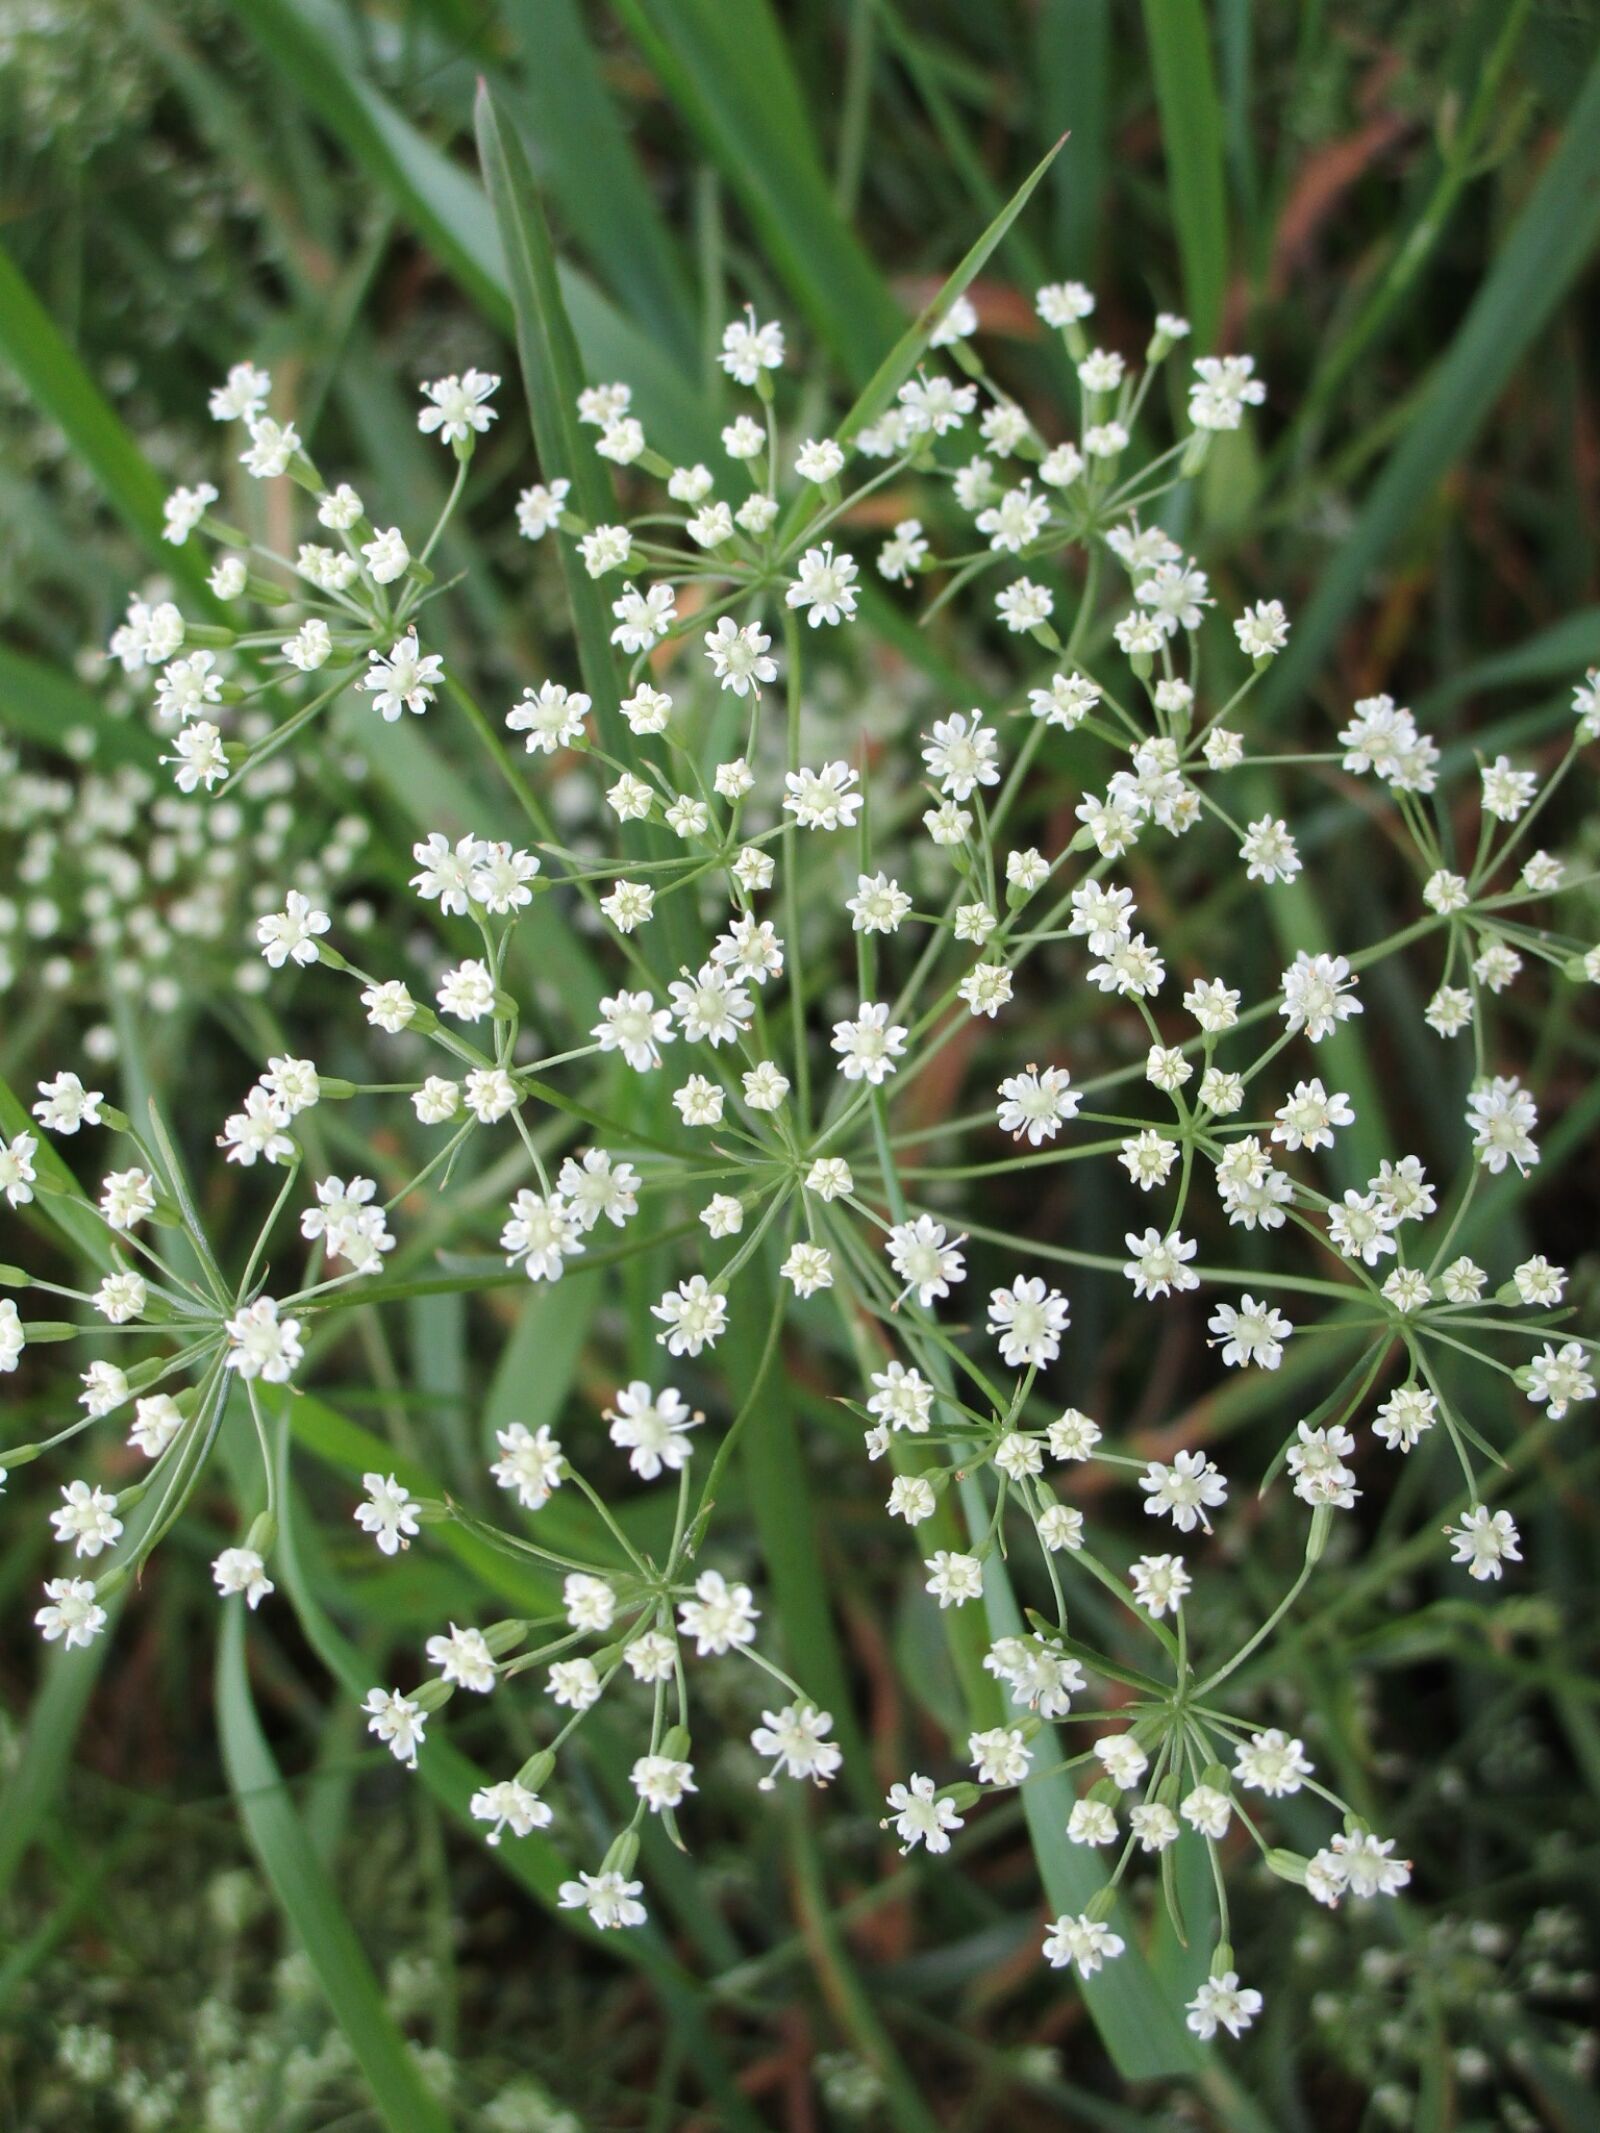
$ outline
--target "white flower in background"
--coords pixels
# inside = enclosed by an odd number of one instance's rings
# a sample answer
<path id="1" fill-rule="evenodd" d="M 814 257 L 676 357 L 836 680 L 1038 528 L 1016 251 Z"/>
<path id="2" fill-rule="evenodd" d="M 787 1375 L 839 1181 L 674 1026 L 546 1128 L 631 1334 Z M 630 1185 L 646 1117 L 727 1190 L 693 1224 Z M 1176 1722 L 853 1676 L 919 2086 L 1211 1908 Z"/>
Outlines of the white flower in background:
<path id="1" fill-rule="evenodd" d="M 427 403 L 418 414 L 418 430 L 437 436 L 440 442 L 456 446 L 473 436 L 485 434 L 498 412 L 486 404 L 501 383 L 499 377 L 470 368 L 460 375 L 453 375 L 424 384 L 421 389 Z"/>

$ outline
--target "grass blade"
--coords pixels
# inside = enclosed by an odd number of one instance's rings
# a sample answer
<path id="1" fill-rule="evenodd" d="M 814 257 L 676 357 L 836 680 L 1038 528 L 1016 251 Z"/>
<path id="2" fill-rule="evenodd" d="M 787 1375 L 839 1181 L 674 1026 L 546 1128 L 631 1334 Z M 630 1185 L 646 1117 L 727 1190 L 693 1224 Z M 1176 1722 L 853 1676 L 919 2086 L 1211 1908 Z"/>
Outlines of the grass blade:
<path id="1" fill-rule="evenodd" d="M 216 1666 L 216 1701 L 222 1755 L 241 1820 L 269 1883 L 308 1958 L 330 2008 L 367 2081 L 375 2107 L 392 2133 L 449 2133 L 449 2121 L 422 2082 L 384 2002 L 363 1949 L 296 1812 L 257 1716 L 245 1667 L 245 1617 L 243 1605 L 226 1607 Z"/>
<path id="2" fill-rule="evenodd" d="M 691 369 L 699 354 L 696 313 L 685 271 L 604 83 L 581 12 L 574 0 L 509 0 L 504 18 L 522 53 L 516 95 L 528 114 L 528 132 L 542 160 L 544 177 L 576 244 L 630 314 L 666 343 L 682 368 Z"/>
<path id="3" fill-rule="evenodd" d="M 859 240 L 840 214 L 817 150 L 783 34 L 766 0 L 743 0 L 733 9 L 720 0 L 620 0 L 619 12 L 644 54 L 752 219 L 765 250 L 793 299 L 855 383 L 869 378 L 879 350 L 900 326 L 901 312 Z"/>
<path id="4" fill-rule="evenodd" d="M 1187 306 L 1198 350 L 1212 347 L 1219 327 L 1228 267 L 1228 243 L 1223 124 L 1206 17 L 1199 0 L 1144 0 L 1144 11 L 1167 167 L 1169 209 L 1177 234 Z"/>
<path id="5" fill-rule="evenodd" d="M 1368 585 L 1369 576 L 1431 500 L 1445 474 L 1468 450 L 1524 354 L 1590 257 L 1600 236 L 1600 61 L 1595 58 L 1572 110 L 1565 134 L 1548 161 L 1438 368 L 1431 389 L 1363 503 L 1355 524 L 1340 543 L 1303 618 L 1298 621 L 1288 649 L 1264 681 L 1260 713 L 1263 719 L 1302 690 Z"/>
<path id="6" fill-rule="evenodd" d="M 0 347 L 39 406 L 58 424 L 78 457 L 96 477 L 109 503 L 150 552 L 160 553 L 166 570 L 210 609 L 214 604 L 193 549 L 161 544 L 164 488 L 121 422 L 4 249 L 0 247 Z"/>
<path id="7" fill-rule="evenodd" d="M 1041 0 L 1034 36 L 1044 134 L 1050 138 L 1070 135 L 1070 150 L 1057 166 L 1053 178 L 1053 244 L 1056 268 L 1064 275 L 1092 281 L 1098 258 L 1107 180 L 1109 120 L 1110 14 L 1108 0 Z"/>

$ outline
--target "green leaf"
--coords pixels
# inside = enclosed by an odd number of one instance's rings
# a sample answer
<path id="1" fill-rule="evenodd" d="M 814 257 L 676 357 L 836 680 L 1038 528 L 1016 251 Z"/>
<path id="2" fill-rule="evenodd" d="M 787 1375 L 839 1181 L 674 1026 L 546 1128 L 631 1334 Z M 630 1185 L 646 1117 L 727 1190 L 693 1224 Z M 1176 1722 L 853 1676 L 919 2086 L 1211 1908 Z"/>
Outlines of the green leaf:
<path id="1" fill-rule="evenodd" d="M 865 249 L 840 213 L 817 151 L 804 97 L 791 64 L 786 38 L 766 0 L 619 0 L 618 10 L 650 65 L 747 211 L 776 273 L 851 380 L 859 383 L 870 376 L 878 351 L 900 326 L 900 311 Z"/>
<path id="2" fill-rule="evenodd" d="M 160 554 L 167 571 L 210 609 L 214 605 L 201 564 L 188 546 L 174 548 L 162 542 L 164 488 L 125 428 L 4 249 L 0 247 L 0 348 L 17 372 L 37 405 L 59 425 L 77 456 L 94 475 L 109 503 L 151 554 Z"/>
<path id="3" fill-rule="evenodd" d="M 271 1888 L 305 1952 L 336 2021 L 366 2079 L 376 2110 L 394 2133 L 450 2133 L 448 2119 L 424 2085 L 383 1999 L 366 1955 L 295 1810 L 256 1713 L 245 1666 L 245 1614 L 242 1602 L 226 1607 L 216 1666 L 216 1704 L 223 1761 L 241 1820 Z"/>
<path id="4" fill-rule="evenodd" d="M 444 150 L 426 137 L 362 76 L 359 44 L 347 19 L 323 0 L 233 0 L 238 15 L 295 91 L 496 327 L 506 331 L 512 323 L 512 291 L 495 218 L 481 188 Z M 682 457 L 705 454 L 715 442 L 715 429 L 677 363 L 654 335 L 622 314 L 586 277 L 563 268 L 560 281 L 591 375 L 627 378 L 635 388 L 635 407 L 655 443 Z"/>
<path id="5" fill-rule="evenodd" d="M 1335 550 L 1316 595 L 1263 685 L 1259 707 L 1262 719 L 1300 694 L 1368 586 L 1373 572 L 1431 500 L 1447 471 L 1467 452 L 1521 359 L 1589 259 L 1600 236 L 1600 59 L 1598 55 L 1589 69 L 1558 148 L 1545 162 L 1525 206 L 1504 241 L 1403 437 L 1365 499 L 1354 524 Z"/>
<path id="6" fill-rule="evenodd" d="M 695 2071 L 720 2110 L 720 2122 L 743 2133 L 761 2133 L 761 2125 L 736 2085 L 702 2009 L 703 1986 L 671 1956 L 654 1924 L 633 1932 L 599 1934 L 581 1913 L 560 1906 L 559 1885 L 573 1870 L 564 1848 L 538 1831 L 487 1853 L 492 1862 L 550 1913 L 560 1929 L 642 1972 L 660 1995 L 669 2021 L 683 2036 Z M 295 1495 L 289 1484 L 286 1432 L 280 1432 L 276 1453 L 282 1523 L 277 1557 L 285 1590 L 308 1642 L 335 1681 L 352 1697 L 360 1698 L 371 1678 L 363 1656 L 340 1632 L 312 1592 L 298 1545 Z M 464 1832 L 481 1841 L 482 1827 L 469 1813 L 472 1794 L 490 1781 L 490 1774 L 452 1746 L 436 1728 L 421 1750 L 418 1776 Z M 295 1420 L 304 1401 L 289 1402 Z"/>
<path id="7" fill-rule="evenodd" d="M 520 362 L 544 479 L 570 482 L 570 506 L 592 526 L 607 521 L 615 511 L 610 486 L 593 451 L 585 449 L 574 409 L 584 378 L 575 337 L 563 303 L 549 231 L 522 142 L 487 84 L 480 86 L 477 104 L 478 148 L 506 264 Z M 618 710 L 618 691 L 605 598 L 572 542 L 563 541 L 559 553 L 575 630 L 584 685 L 594 702 L 602 740 L 609 751 L 628 757 L 626 730 Z"/>
<path id="8" fill-rule="evenodd" d="M 1070 136 L 1068 149 L 1052 175 L 1054 247 L 1060 272 L 1081 279 L 1092 280 L 1101 242 L 1107 179 L 1110 96 L 1110 0 L 1040 0 L 1034 32 L 1044 136 Z"/>
<path id="9" fill-rule="evenodd" d="M 933 330 L 983 268 L 1065 145 L 1060 139 L 1043 156 L 997 216 L 989 224 L 923 311 L 901 334 L 877 366 L 835 434 L 842 441 L 878 419 L 926 350 Z"/>
<path id="10" fill-rule="evenodd" d="M 1177 234 L 1187 306 L 1198 350 L 1210 349 L 1219 328 L 1228 267 L 1228 237 L 1222 112 L 1215 79 L 1208 26 L 1201 0 L 1144 0 L 1144 13 L 1167 168 L 1168 207 Z"/>
<path id="11" fill-rule="evenodd" d="M 55 665 L 0 647 L 0 725 L 19 737 L 76 760 L 79 752 L 69 744 L 69 735 L 85 731 L 94 737 L 94 760 L 99 764 L 132 762 L 151 768 L 159 755 L 159 741 L 138 719 L 112 716 L 99 698 Z"/>
<path id="12" fill-rule="evenodd" d="M 504 22 L 521 50 L 517 101 L 527 113 L 527 132 L 541 160 L 542 172 L 573 239 L 633 318 L 666 342 L 682 369 L 691 370 L 698 356 L 695 312 L 684 268 L 607 89 L 577 0 L 505 0 Z"/>

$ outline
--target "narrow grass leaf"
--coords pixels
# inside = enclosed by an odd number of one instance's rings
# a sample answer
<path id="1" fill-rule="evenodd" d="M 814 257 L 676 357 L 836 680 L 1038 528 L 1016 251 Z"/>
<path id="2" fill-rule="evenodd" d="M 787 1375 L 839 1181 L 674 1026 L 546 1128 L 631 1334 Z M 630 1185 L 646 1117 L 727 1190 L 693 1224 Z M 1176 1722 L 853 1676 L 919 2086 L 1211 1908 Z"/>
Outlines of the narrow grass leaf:
<path id="1" fill-rule="evenodd" d="M 1144 13 L 1166 162 L 1169 213 L 1177 234 L 1186 300 L 1197 350 L 1211 349 L 1219 327 L 1228 267 L 1228 231 L 1222 110 L 1216 83 L 1207 18 L 1200 0 L 1144 0 Z"/>
<path id="2" fill-rule="evenodd" d="M 242 1602 L 226 1608 L 216 1667 L 216 1700 L 222 1756 L 238 1811 L 266 1878 L 305 1953 L 333 2015 L 364 2076 L 379 2115 L 393 2133 L 449 2133 L 449 2121 L 422 2082 L 400 2032 L 386 2006 L 365 1953 L 296 1812 L 255 1711 L 245 1664 L 245 1614 Z"/>

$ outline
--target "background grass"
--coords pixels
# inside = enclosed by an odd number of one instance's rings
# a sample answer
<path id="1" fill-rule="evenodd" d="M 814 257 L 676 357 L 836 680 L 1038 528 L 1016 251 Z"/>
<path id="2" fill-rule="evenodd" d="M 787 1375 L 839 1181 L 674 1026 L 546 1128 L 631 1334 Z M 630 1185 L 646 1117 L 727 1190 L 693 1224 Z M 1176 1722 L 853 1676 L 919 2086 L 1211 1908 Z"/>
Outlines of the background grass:
<path id="1" fill-rule="evenodd" d="M 1272 390 L 1265 420 L 1218 451 L 1184 525 L 1227 602 L 1280 595 L 1298 621 L 1260 710 L 1285 735 L 1317 732 L 1356 695 L 1390 688 L 1453 746 L 1557 746 L 1573 671 L 1600 658 L 1593 310 L 1600 211 L 1600 30 L 1588 6 L 1252 8 L 1242 0 L 1036 0 L 1036 5 L 738 0 L 421 0 L 384 7 L 316 0 L 83 0 L 0 21 L 1 721 L 34 769 L 150 755 L 83 652 L 103 643 L 131 588 L 189 565 L 157 540 L 164 487 L 210 468 L 205 391 L 246 353 L 293 380 L 302 426 L 390 520 L 425 521 L 444 478 L 412 427 L 414 381 L 471 362 L 555 382 L 528 425 L 511 394 L 442 561 L 472 574 L 439 618 L 449 665 L 486 701 L 571 656 L 566 587 L 506 531 L 532 452 L 559 471 L 567 372 L 629 377 L 648 431 L 676 456 L 712 456 L 716 418 L 705 390 L 724 316 L 747 293 L 817 352 L 804 391 L 868 389 L 885 354 L 1065 131 L 1070 138 L 973 282 L 998 370 L 1042 408 L 1064 379 L 1028 308 L 1037 279 L 1090 278 L 1107 340 L 1133 349 L 1157 304 L 1187 308 L 1204 343 L 1254 351 Z M 706 1773 L 692 1862 L 646 1854 L 659 1917 L 649 1934 L 603 1949 L 551 1909 L 565 1850 L 534 1840 L 489 1858 L 461 1824 L 491 1732 L 460 1725 L 409 1786 L 361 1738 L 351 1698 L 448 1614 L 527 1597 L 522 1569 L 464 1536 L 382 1571 L 347 1528 L 352 1479 L 371 1463 L 470 1492 L 495 1421 L 592 1416 L 630 1355 L 640 1369 L 666 1264 L 469 1302 L 437 1274 L 429 1236 L 395 1255 L 402 1296 L 327 1360 L 317 1398 L 284 1407 L 286 1605 L 222 1643 L 205 1565 L 233 1521 L 226 1457 L 197 1524 L 172 1536 L 110 1642 L 46 1664 L 24 1624 L 46 1554 L 21 1476 L 6 1501 L 0 2117 L 23 2128 L 127 2126 L 170 2079 L 177 2125 L 514 2128 L 559 2105 L 591 2127 L 848 2123 L 856 2100 L 894 2126 L 1590 2126 L 1587 1999 L 1600 1768 L 1594 1675 L 1594 1451 L 1583 1426 L 1530 1435 L 1497 1392 L 1472 1394 L 1474 1424 L 1517 1453 L 1509 1491 L 1540 1573 L 1487 1602 L 1437 1577 L 1439 1471 L 1412 1465 L 1367 1537 L 1421 1530 L 1332 1565 L 1288 1646 L 1289 1700 L 1259 1691 L 1420 1864 L 1415 1902 L 1384 1921 L 1330 1921 L 1257 1890 L 1241 1903 L 1240 1967 L 1274 1985 L 1264 2025 L 1207 2085 L 1133 2008 L 1083 2002 L 1037 1966 L 1038 1871 L 1018 1807 L 976 1819 L 955 1873 L 895 1865 L 874 1829 L 878 1784 L 964 1726 L 971 1657 L 947 1651 L 828 1396 L 854 1362 L 788 1337 L 727 1496 L 733 1559 L 762 1567 L 791 1657 L 862 1744 L 836 1797 L 767 1808 L 736 1753 Z M 237 936 L 174 1013 L 152 1013 L 88 950 L 59 987 L 17 986 L 0 1027 L 0 1076 L 20 1091 L 108 1023 L 132 1085 L 184 1086 L 196 1130 L 234 1101 L 262 1043 L 318 1025 L 318 986 L 242 1004 L 225 987 Z M 383 914 L 417 834 L 519 826 L 459 723 L 396 732 L 341 713 L 299 791 L 294 839 L 318 852 L 350 811 L 371 825 L 353 883 Z M 1126 1342 L 1115 1285 L 1084 1281 L 1073 1314 L 1094 1385 L 1151 1444 L 1204 1441 L 1256 1473 L 1295 1398 L 1320 1399 L 1312 1358 L 1218 1389 L 1196 1320 L 1174 1312 L 1148 1352 Z M 1507 1009 L 1554 1125 L 1532 1203 L 1484 1195 L 1481 1234 L 1522 1222 L 1592 1295 L 1597 1041 L 1571 1003 L 1532 991 Z M 1392 1030 L 1379 1073 L 1353 1040 L 1334 1063 L 1361 1116 L 1341 1151 L 1359 1179 L 1386 1153 L 1443 1149 L 1460 1102 L 1414 1031 L 1427 975 L 1393 968 L 1371 1006 Z M 1331 798 L 1301 825 L 1312 876 L 1258 954 L 1380 935 L 1406 876 Z M 868 728 L 890 734 L 987 688 L 958 620 L 919 634 L 883 607 L 877 661 L 848 684 Z M 1276 1594 L 1294 1542 L 1269 1503 L 1218 1586 L 1208 1630 L 1224 1641 Z M 1173 873 L 1158 931 L 1181 968 L 1237 921 L 1233 892 Z M 595 992 L 586 943 L 546 925 L 518 975 L 536 1003 Z M 1037 998 L 1041 1042 L 1109 1067 L 1096 1000 Z M 620 1731 L 581 1760 L 578 1826 L 602 1827 L 633 1748 Z M 1105 1224 L 1059 1183 L 1025 1204 L 1039 1236 L 1093 1250 Z M 63 2024 L 111 2034 L 113 2071 L 85 2084 L 61 2064 Z M 4 1441 L 28 1436 L 61 1396 L 44 1371 L 23 1377 Z M 260 1213 L 249 1185 L 225 1179 L 206 1209 L 225 1240 Z M 25 851 L 0 851 L 1 892 L 27 897 Z M 1027 805 L 1047 825 L 1068 788 L 1043 777 Z M 760 1335 L 731 1365 L 736 1399 L 760 1369 Z M 473 140 L 480 77 L 500 114 Z M 605 656 L 580 608 L 576 655 Z M 554 331 L 553 276 L 577 347 Z"/>

